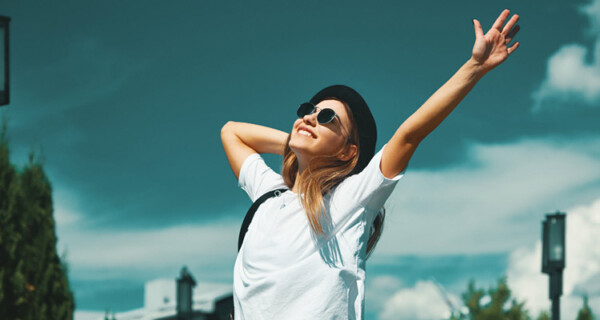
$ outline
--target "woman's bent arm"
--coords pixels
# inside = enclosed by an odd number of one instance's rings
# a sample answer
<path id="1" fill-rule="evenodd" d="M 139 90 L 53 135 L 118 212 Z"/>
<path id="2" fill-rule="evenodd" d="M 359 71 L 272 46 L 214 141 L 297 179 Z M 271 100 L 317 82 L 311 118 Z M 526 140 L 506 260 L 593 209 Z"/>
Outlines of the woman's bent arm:
<path id="1" fill-rule="evenodd" d="M 518 42 L 509 47 L 508 46 L 518 31 L 520 26 L 515 26 L 519 16 L 515 15 L 504 25 L 509 13 L 506 9 L 501 14 L 487 34 L 483 34 L 479 21 L 473 20 L 476 35 L 476 39 L 471 58 L 410 117 L 399 127 L 388 143 L 382 155 L 381 170 L 385 177 L 391 178 L 404 170 L 420 142 L 440 124 L 454 109 L 484 75 L 504 61 L 519 46 Z"/>
<path id="2" fill-rule="evenodd" d="M 221 139 L 228 161 L 237 180 L 241 167 L 245 159 L 250 155 L 254 153 L 270 153 L 283 155 L 288 134 L 282 131 L 258 125 L 247 123 L 229 121 L 221 128 Z"/>

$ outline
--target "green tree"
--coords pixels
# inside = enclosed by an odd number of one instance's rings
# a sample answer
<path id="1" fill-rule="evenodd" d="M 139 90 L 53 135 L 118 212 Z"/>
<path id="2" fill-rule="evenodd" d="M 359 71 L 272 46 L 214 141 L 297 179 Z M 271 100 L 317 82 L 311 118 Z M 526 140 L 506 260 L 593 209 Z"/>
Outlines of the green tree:
<path id="1" fill-rule="evenodd" d="M 542 311 L 538 317 L 537 320 L 551 320 L 551 317 L 549 312 L 547 311 Z"/>
<path id="2" fill-rule="evenodd" d="M 44 172 L 41 163 L 31 154 L 27 165 L 22 170 L 18 170 L 9 162 L 9 149 L 6 137 L 6 124 L 4 124 L 0 136 L 0 231 L 0 293 L 0 314 L 9 319 L 73 319 L 74 302 L 66 274 L 67 269 L 58 256 L 56 250 L 56 238 L 51 185 Z"/>
<path id="3" fill-rule="evenodd" d="M 531 320 L 524 302 L 520 302 L 515 299 L 511 299 L 511 291 L 508 286 L 505 278 L 501 278 L 498 282 L 497 287 L 490 288 L 487 292 L 483 289 L 477 288 L 473 280 L 469 282 L 466 292 L 462 294 L 463 301 L 468 310 L 467 314 L 452 315 L 450 320 Z M 588 299 L 585 295 L 583 307 L 580 310 L 576 320 L 595 320 L 593 314 L 588 304 Z M 550 312 L 543 310 L 535 320 L 551 320 Z M 490 298 L 488 302 L 482 304 L 482 300 L 486 295 Z"/>
<path id="4" fill-rule="evenodd" d="M 15 228 L 17 227 L 18 216 L 15 215 L 17 203 L 23 203 L 18 199 L 21 195 L 18 182 L 18 176 L 13 167 L 9 161 L 8 146 L 6 142 L 6 125 L 3 125 L 0 135 L 0 238 L 0 314 L 7 315 L 9 310 L 9 305 L 16 305 L 16 298 L 19 294 L 19 290 L 14 288 L 14 281 L 20 282 L 20 278 L 15 273 L 17 257 L 17 246 L 21 239 L 21 237 Z"/>
<path id="5" fill-rule="evenodd" d="M 463 301 L 468 310 L 467 314 L 453 315 L 449 320 L 531 320 L 528 310 L 525 307 L 525 302 L 520 302 L 516 299 L 511 297 L 511 291 L 508 286 L 505 278 L 500 278 L 496 286 L 486 290 L 476 287 L 475 281 L 471 280 L 468 285 L 467 290 L 462 296 Z M 547 312 L 542 312 L 536 320 L 550 320 Z"/>
<path id="6" fill-rule="evenodd" d="M 584 295 L 584 304 L 580 310 L 579 311 L 576 320 L 593 320 L 595 319 L 593 314 L 588 304 L 588 297 Z"/>

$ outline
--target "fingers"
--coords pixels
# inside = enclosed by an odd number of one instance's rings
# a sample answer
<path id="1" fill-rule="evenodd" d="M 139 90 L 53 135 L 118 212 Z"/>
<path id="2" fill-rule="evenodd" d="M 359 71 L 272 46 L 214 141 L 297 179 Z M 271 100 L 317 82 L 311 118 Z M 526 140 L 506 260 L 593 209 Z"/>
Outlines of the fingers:
<path id="1" fill-rule="evenodd" d="M 519 19 L 519 16 L 516 14 L 512 16 L 512 17 L 504 27 L 501 32 L 502 34 L 506 36 L 512 29 Z"/>
<path id="2" fill-rule="evenodd" d="M 512 46 L 507 49 L 507 51 L 509 55 L 515 51 L 519 46 L 519 42 L 515 42 Z"/>
<path id="3" fill-rule="evenodd" d="M 506 44 L 510 43 L 515 36 L 518 32 L 520 30 L 520 26 L 518 25 L 515 26 L 515 27 L 511 29 L 505 37 Z"/>
<path id="4" fill-rule="evenodd" d="M 483 37 L 484 35 L 481 25 L 479 21 L 475 19 L 473 19 L 473 23 L 475 31 L 476 37 L 477 38 Z"/>
<path id="5" fill-rule="evenodd" d="M 514 14 L 508 22 L 504 26 L 504 24 L 510 13 L 509 9 L 505 9 L 500 15 L 494 23 L 491 29 L 496 29 L 503 35 L 505 39 L 505 43 L 508 45 L 512 40 L 521 28 L 516 24 L 519 19 L 519 15 Z M 508 47 L 509 54 L 518 48 L 518 43 L 514 43 L 509 49 Z"/>
<path id="6" fill-rule="evenodd" d="M 500 15 L 494 23 L 492 27 L 493 28 L 498 29 L 496 30 L 500 31 L 502 26 L 506 20 L 510 12 L 508 9 L 505 9 Z"/>

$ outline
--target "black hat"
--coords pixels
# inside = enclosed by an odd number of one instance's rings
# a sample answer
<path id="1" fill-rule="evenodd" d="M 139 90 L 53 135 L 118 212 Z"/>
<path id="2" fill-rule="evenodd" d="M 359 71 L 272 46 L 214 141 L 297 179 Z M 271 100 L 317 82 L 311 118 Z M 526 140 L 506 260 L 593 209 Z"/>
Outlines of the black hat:
<path id="1" fill-rule="evenodd" d="M 353 115 L 357 128 L 359 139 L 360 148 L 358 161 L 351 174 L 359 173 L 365 168 L 374 155 L 376 146 L 377 132 L 375 121 L 366 103 L 359 93 L 347 86 L 343 85 L 332 85 L 320 91 L 309 101 L 315 105 L 328 98 L 334 98 L 345 102 L 349 107 Z"/>

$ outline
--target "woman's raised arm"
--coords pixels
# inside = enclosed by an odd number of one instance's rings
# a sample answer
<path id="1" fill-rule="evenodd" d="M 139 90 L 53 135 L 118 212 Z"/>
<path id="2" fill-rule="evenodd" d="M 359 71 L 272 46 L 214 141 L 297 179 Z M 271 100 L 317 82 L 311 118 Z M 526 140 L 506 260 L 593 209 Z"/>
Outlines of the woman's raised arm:
<path id="1" fill-rule="evenodd" d="M 442 122 L 485 74 L 506 60 L 509 55 L 516 50 L 519 45 L 518 41 L 509 47 L 508 45 L 520 29 L 515 25 L 519 17 L 515 15 L 504 25 L 509 15 L 509 10 L 504 10 L 497 19 L 491 29 L 484 35 L 479 21 L 473 20 L 476 38 L 472 53 L 472 57 L 441 87 L 413 114 L 400 126 L 387 144 L 382 156 L 381 167 L 382 173 L 387 177 L 394 177 L 405 168 L 420 142 Z"/>
<path id="2" fill-rule="evenodd" d="M 247 123 L 229 121 L 221 128 L 221 139 L 228 161 L 237 180 L 241 167 L 245 159 L 250 155 L 254 153 L 270 153 L 282 155 L 284 151 L 286 142 L 288 137 L 288 133 L 278 130 L 258 125 Z"/>

